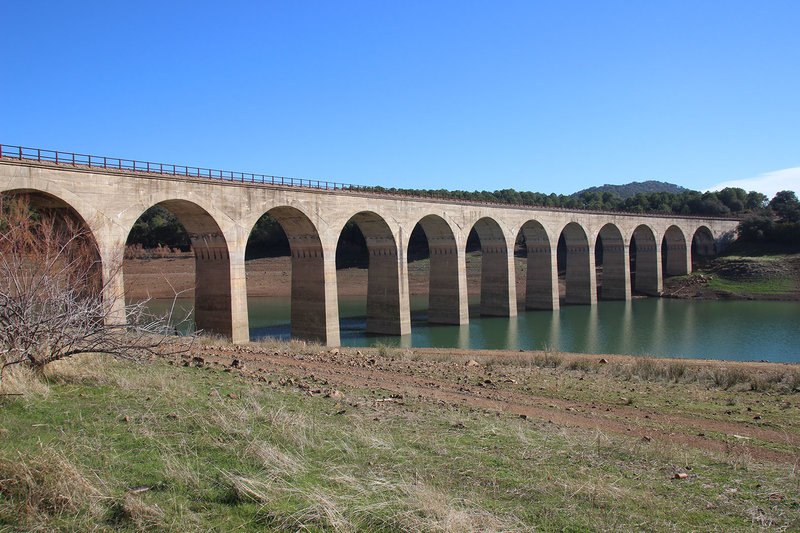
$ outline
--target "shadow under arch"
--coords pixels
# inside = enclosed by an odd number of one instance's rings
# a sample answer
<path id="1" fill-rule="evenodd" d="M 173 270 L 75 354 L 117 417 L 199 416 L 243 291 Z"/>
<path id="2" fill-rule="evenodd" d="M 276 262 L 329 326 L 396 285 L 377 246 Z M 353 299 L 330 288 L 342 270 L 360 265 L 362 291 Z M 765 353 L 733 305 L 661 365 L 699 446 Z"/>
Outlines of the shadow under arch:
<path id="1" fill-rule="evenodd" d="M 279 206 L 270 209 L 260 217 L 249 234 L 246 255 L 258 244 L 254 242 L 254 232 L 259 223 L 267 217 L 271 217 L 280 227 L 283 234 L 273 240 L 288 244 L 291 262 L 290 317 L 290 332 L 292 338 L 313 341 L 327 344 L 335 341 L 338 345 L 338 321 L 330 319 L 328 311 L 333 307 L 332 296 L 326 292 L 324 250 L 316 227 L 306 214 L 295 208 L 287 206 Z"/>
<path id="2" fill-rule="evenodd" d="M 640 225 L 635 228 L 631 238 L 630 251 L 630 266 L 633 289 L 640 293 L 651 295 L 659 295 L 662 290 L 662 282 L 660 254 L 660 245 L 657 244 L 653 230 L 648 225 Z"/>
<path id="3" fill-rule="evenodd" d="M 410 333 L 410 317 L 407 288 L 401 287 L 400 278 L 400 262 L 397 243 L 389 225 L 380 215 L 370 211 L 362 211 L 352 216 L 348 221 L 355 223 L 365 239 L 368 256 L 366 333 L 393 335 L 405 335 Z M 342 244 L 340 239 L 337 248 Z"/>
<path id="4" fill-rule="evenodd" d="M 598 298 L 609 300 L 625 300 L 630 299 L 631 295 L 628 266 L 625 243 L 621 232 L 615 224 L 607 222 L 598 233 L 595 245 L 595 263 L 597 270 L 597 286 Z M 602 270 L 598 267 L 602 266 Z"/>
<path id="5" fill-rule="evenodd" d="M 428 248 L 430 264 L 428 286 L 429 303 L 428 308 L 428 322 L 432 324 L 439 324 L 462 325 L 468 323 L 468 309 L 465 276 L 460 275 L 458 246 L 452 228 L 443 218 L 437 215 L 427 215 L 418 221 L 415 227 L 415 232 L 418 226 L 424 233 Z"/>
<path id="6" fill-rule="evenodd" d="M 521 238 L 524 242 L 527 258 L 525 292 L 525 309 L 538 309 L 557 310 L 560 306 L 558 290 L 557 261 L 554 248 L 545 228 L 539 221 L 529 220 L 523 224 L 519 231 L 517 241 Z"/>
<path id="7" fill-rule="evenodd" d="M 691 264 L 693 270 L 708 259 L 716 255 L 717 251 L 716 246 L 716 241 L 711 230 L 706 226 L 699 226 L 695 231 L 692 237 L 691 250 Z"/>
<path id="8" fill-rule="evenodd" d="M 570 222 L 561 230 L 559 241 L 563 240 L 565 281 L 565 304 L 587 304 L 592 305 L 596 303 L 596 286 L 594 265 L 592 265 L 589 241 L 586 232 L 582 226 L 575 222 Z"/>
<path id="9" fill-rule="evenodd" d="M 666 231 L 662 240 L 661 246 L 662 260 L 662 268 L 663 276 L 679 276 L 689 274 L 691 267 L 690 260 L 687 248 L 686 238 L 682 230 L 677 225 L 671 225 Z"/>
<path id="10" fill-rule="evenodd" d="M 480 314 L 486 316 L 516 316 L 516 292 L 509 266 L 510 262 L 509 252 L 505 236 L 501 227 L 493 218 L 484 217 L 475 222 L 472 228 L 477 235 L 480 242 L 481 256 Z"/>
<path id="11" fill-rule="evenodd" d="M 230 257 L 227 242 L 216 220 L 203 208 L 197 204 L 187 200 L 177 199 L 170 199 L 153 204 L 162 207 L 172 213 L 187 232 L 195 260 L 194 310 L 195 329 L 232 338 L 234 334 L 234 323 L 232 313 L 231 275 Z"/>

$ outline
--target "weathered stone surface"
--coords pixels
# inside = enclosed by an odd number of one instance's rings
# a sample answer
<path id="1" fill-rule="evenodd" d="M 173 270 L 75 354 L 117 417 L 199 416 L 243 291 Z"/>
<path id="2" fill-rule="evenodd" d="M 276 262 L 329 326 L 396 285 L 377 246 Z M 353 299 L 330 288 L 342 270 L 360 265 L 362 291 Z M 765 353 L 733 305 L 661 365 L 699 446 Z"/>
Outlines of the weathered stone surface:
<path id="1" fill-rule="evenodd" d="M 698 237 L 694 248 L 699 254 L 710 255 L 732 235 L 738 220 L 575 211 L 464 203 L 418 198 L 404 198 L 353 191 L 311 189 L 68 166 L 2 158 L 0 162 L 0 192 L 26 191 L 76 210 L 98 242 L 105 277 L 112 280 L 106 298 L 115 311 L 114 320 L 124 320 L 121 266 L 125 242 L 135 221 L 147 209 L 158 203 L 173 211 L 188 231 L 196 256 L 196 324 L 199 329 L 224 334 L 238 344 L 249 340 L 244 258 L 247 240 L 258 218 L 269 212 L 280 222 L 289 239 L 292 259 L 291 331 L 294 338 L 319 341 L 334 346 L 340 344 L 335 262 L 336 247 L 341 229 L 352 218 L 364 233 L 369 253 L 367 330 L 373 332 L 403 335 L 410 333 L 407 251 L 409 237 L 417 222 L 423 226 L 431 252 L 430 321 L 451 324 L 468 323 L 465 247 L 471 228 L 478 230 L 483 254 L 481 281 L 481 313 L 489 315 L 514 316 L 517 311 L 513 259 L 514 241 L 523 232 L 528 252 L 526 308 L 559 308 L 556 248 L 561 235 L 566 239 L 566 303 L 594 304 L 597 300 L 595 249 L 599 238 L 606 247 L 602 297 L 630 299 L 630 278 L 635 274 L 637 290 L 660 293 L 663 273 L 678 274 L 690 271 L 692 238 Z M 636 272 L 630 272 L 628 258 L 636 234 Z M 662 269 L 662 244 L 667 253 Z"/>

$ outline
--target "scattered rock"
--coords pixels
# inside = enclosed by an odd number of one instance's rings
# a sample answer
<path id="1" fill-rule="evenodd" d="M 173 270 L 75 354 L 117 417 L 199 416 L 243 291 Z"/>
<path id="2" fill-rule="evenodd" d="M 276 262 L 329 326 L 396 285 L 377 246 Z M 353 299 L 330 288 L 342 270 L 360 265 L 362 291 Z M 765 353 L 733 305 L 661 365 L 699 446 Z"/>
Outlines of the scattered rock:
<path id="1" fill-rule="evenodd" d="M 242 361 L 238 359 L 234 359 L 231 364 L 230 366 L 237 369 L 244 370 L 245 369 L 245 365 Z"/>
<path id="2" fill-rule="evenodd" d="M 173 412 L 167 414 L 167 418 L 172 419 L 177 419 L 179 418 L 177 414 Z"/>

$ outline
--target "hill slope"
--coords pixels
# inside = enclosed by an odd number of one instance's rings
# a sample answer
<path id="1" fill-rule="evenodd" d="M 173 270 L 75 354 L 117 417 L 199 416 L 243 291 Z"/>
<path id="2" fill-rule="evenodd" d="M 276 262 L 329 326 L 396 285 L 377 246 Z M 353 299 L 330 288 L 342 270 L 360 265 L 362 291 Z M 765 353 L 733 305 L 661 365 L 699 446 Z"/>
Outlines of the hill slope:
<path id="1" fill-rule="evenodd" d="M 622 185 L 616 185 L 606 184 L 601 186 L 591 187 L 577 192 L 570 196 L 576 197 L 585 192 L 597 192 L 601 193 L 610 192 L 615 194 L 623 199 L 634 196 L 640 193 L 667 192 L 678 194 L 690 190 L 683 187 L 670 183 L 652 180 L 640 182 L 633 182 Z"/>

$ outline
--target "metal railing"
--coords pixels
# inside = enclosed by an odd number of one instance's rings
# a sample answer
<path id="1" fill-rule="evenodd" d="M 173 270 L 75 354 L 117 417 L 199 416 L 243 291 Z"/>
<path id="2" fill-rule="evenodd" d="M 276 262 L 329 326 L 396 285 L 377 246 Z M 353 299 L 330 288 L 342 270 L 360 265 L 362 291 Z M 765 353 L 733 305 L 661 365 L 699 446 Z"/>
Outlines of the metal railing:
<path id="1" fill-rule="evenodd" d="M 554 207 L 515 203 L 499 202 L 460 198 L 436 191 L 387 189 L 380 186 L 368 186 L 320 180 L 314 180 L 231 171 L 109 157 L 0 144 L 0 157 L 5 158 L 50 163 L 75 167 L 98 168 L 178 177 L 293 187 L 322 190 L 355 192 L 388 197 L 435 200 L 467 205 L 484 205 L 531 210 L 560 211 L 587 213 L 686 218 L 708 218 L 737 219 L 732 216 L 692 215 L 653 212 L 643 213 L 609 210 L 595 210 L 582 208 Z"/>
<path id="2" fill-rule="evenodd" d="M 319 180 L 302 179 L 278 176 L 203 168 L 183 165 L 169 164 L 75 153 L 9 145 L 0 145 L 0 157 L 41 162 L 47 162 L 78 167 L 98 168 L 146 173 L 180 177 L 221 180 L 225 181 L 266 184 L 329 190 L 364 190 L 373 188 L 357 185 Z"/>

